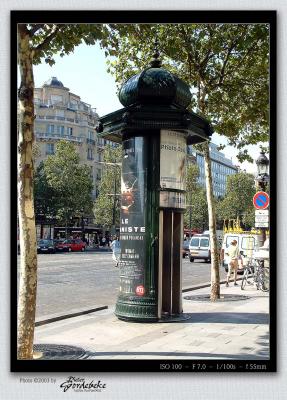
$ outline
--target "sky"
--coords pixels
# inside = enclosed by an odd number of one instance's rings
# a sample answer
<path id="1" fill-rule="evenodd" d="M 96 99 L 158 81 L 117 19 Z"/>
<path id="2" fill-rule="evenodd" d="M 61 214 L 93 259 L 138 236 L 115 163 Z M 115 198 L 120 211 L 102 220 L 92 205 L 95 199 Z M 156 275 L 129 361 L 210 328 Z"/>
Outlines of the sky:
<path id="1" fill-rule="evenodd" d="M 107 72 L 106 59 L 103 51 L 99 45 L 89 46 L 83 44 L 75 48 L 74 52 L 63 57 L 55 56 L 56 63 L 51 67 L 44 62 L 34 66 L 34 73 L 35 87 L 40 87 L 52 76 L 56 77 L 73 93 L 80 96 L 82 101 L 86 102 L 96 109 L 97 113 L 101 116 L 117 110 L 123 107 L 119 101 L 117 95 L 117 89 L 115 81 L 112 75 Z M 235 165 L 239 165 L 241 169 L 251 173 L 256 173 L 256 164 L 247 162 L 239 163 L 236 157 L 237 151 L 234 147 L 228 146 L 222 151 Z M 259 146 L 248 146 L 250 156 L 254 159 L 258 158 L 260 151 Z M 227 141 L 216 133 L 212 134 L 212 141 L 216 144 L 227 144 Z"/>

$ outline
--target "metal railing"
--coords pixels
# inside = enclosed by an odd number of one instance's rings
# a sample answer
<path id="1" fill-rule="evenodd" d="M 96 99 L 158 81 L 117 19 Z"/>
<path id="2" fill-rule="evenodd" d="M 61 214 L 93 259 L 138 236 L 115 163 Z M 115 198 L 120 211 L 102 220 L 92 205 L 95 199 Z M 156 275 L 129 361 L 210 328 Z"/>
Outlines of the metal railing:
<path id="1" fill-rule="evenodd" d="M 53 115 L 48 115 L 44 116 L 40 115 L 36 115 L 36 119 L 47 120 L 65 121 L 73 123 L 80 124 L 83 126 L 88 126 L 95 127 L 96 123 L 88 122 L 90 121 L 80 119 L 78 118 L 74 118 L 64 117 Z"/>
<path id="2" fill-rule="evenodd" d="M 82 143 L 83 142 L 83 138 L 70 135 L 63 135 L 56 133 L 46 133 L 36 132 L 36 138 L 39 139 L 50 139 L 61 140 L 65 140 L 78 143 Z"/>
<path id="3" fill-rule="evenodd" d="M 86 140 L 87 144 L 90 144 L 95 145 L 96 143 L 97 142 L 93 139 L 87 138 Z"/>

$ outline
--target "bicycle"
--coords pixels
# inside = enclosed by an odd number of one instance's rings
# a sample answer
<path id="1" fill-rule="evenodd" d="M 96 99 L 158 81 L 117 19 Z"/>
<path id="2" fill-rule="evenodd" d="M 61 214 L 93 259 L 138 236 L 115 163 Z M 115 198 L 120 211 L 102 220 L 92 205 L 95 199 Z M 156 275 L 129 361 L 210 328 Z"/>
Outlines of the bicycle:
<path id="1" fill-rule="evenodd" d="M 244 290 L 244 286 L 245 288 L 246 284 L 251 285 L 254 283 L 254 261 L 253 259 L 249 259 L 247 262 L 246 266 L 244 267 L 244 271 L 241 284 L 241 290 Z"/>
<path id="2" fill-rule="evenodd" d="M 264 261 L 262 260 L 253 259 L 249 259 L 245 267 L 241 284 L 241 290 L 244 290 L 246 284 L 251 285 L 255 285 L 257 289 L 258 290 L 262 290 L 260 291 L 266 292 L 269 290 L 268 285 L 268 279 L 265 273 L 264 266 Z"/>
<path id="3" fill-rule="evenodd" d="M 258 290 L 265 292 L 269 291 L 268 279 L 265 272 L 264 265 L 264 261 L 262 260 L 254 260 L 256 261 L 254 275 L 254 281 Z"/>

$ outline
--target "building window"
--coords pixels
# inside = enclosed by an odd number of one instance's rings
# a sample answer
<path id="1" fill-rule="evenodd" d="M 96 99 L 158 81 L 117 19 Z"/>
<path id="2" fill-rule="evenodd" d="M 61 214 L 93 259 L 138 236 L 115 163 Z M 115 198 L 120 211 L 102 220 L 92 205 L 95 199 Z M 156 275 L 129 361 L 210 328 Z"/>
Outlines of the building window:
<path id="1" fill-rule="evenodd" d="M 93 160 L 93 150 L 89 148 L 88 149 L 87 159 L 89 160 Z"/>
<path id="2" fill-rule="evenodd" d="M 93 131 L 90 131 L 89 129 L 88 134 L 88 139 L 93 140 L 94 140 L 94 135 Z"/>
<path id="3" fill-rule="evenodd" d="M 104 139 L 102 138 L 98 138 L 98 145 L 100 146 L 104 146 Z"/>
<path id="4" fill-rule="evenodd" d="M 46 155 L 53 155 L 55 153 L 54 150 L 54 143 L 47 143 L 46 146 Z"/>
<path id="5" fill-rule="evenodd" d="M 101 180 L 101 169 L 98 169 L 97 172 L 97 180 Z"/>
<path id="6" fill-rule="evenodd" d="M 47 127 L 47 133 L 52 134 L 54 133 L 54 125 L 52 125 L 48 124 Z"/>
<path id="7" fill-rule="evenodd" d="M 65 113 L 64 110 L 56 109 L 55 112 L 57 117 L 64 118 L 65 117 Z"/>
<path id="8" fill-rule="evenodd" d="M 67 134 L 70 136 L 74 135 L 73 134 L 73 128 L 72 127 L 68 127 L 67 130 Z"/>
<path id="9" fill-rule="evenodd" d="M 78 103 L 75 99 L 71 99 L 70 104 L 70 108 L 75 109 L 75 111 L 78 107 Z"/>
<path id="10" fill-rule="evenodd" d="M 64 126 L 57 126 L 57 133 L 62 136 L 63 134 L 64 136 Z"/>
<path id="11" fill-rule="evenodd" d="M 54 104 L 61 103 L 63 101 L 63 97 L 60 95 L 51 95 L 51 103 Z"/>

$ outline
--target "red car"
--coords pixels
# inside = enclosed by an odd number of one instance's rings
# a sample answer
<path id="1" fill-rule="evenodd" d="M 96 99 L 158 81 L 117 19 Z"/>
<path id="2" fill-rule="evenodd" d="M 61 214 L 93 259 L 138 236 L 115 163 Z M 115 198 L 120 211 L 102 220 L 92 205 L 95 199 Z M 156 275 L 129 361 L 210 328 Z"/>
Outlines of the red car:
<path id="1" fill-rule="evenodd" d="M 86 243 L 84 242 L 80 239 L 68 239 L 70 240 L 66 240 L 63 242 L 58 244 L 57 246 L 58 250 L 63 249 L 63 251 L 70 251 L 68 252 L 75 251 L 85 251 L 86 247 Z"/>

